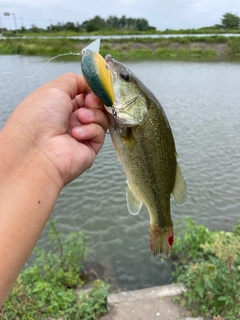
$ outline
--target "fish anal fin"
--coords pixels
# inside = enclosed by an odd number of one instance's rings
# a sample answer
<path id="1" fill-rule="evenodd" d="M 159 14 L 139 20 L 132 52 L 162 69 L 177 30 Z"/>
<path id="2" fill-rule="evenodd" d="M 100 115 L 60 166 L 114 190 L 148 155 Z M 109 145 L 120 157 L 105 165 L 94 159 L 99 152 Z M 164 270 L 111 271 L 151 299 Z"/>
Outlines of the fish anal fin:
<path id="1" fill-rule="evenodd" d="M 128 185 L 126 191 L 126 195 L 127 205 L 129 213 L 133 215 L 137 215 L 140 211 L 142 206 L 142 201 L 137 198 Z"/>
<path id="2" fill-rule="evenodd" d="M 181 172 L 179 164 L 177 162 L 176 168 L 176 172 L 174 188 L 172 192 L 173 197 L 175 202 L 178 204 L 184 204 L 186 200 L 187 195 L 186 191 L 186 187 L 184 179 Z"/>
<path id="3" fill-rule="evenodd" d="M 160 228 L 158 225 L 150 224 L 150 248 L 155 258 L 159 255 L 165 256 L 163 257 L 168 258 L 169 258 L 171 254 L 174 240 L 173 230 L 172 226 L 164 228 Z"/>

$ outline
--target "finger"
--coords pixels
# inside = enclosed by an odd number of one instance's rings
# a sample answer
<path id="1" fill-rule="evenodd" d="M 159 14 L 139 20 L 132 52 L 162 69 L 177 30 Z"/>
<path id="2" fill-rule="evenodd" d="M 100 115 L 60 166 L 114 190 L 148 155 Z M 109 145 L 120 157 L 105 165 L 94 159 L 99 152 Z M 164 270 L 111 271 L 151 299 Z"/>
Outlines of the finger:
<path id="1" fill-rule="evenodd" d="M 86 94 L 86 92 L 83 94 L 78 95 L 73 99 L 72 104 L 73 102 L 73 111 L 86 106 L 87 107 L 99 109 L 103 109 L 104 110 L 103 104 L 102 103 L 97 96 L 92 93 L 93 92 Z"/>
<path id="2" fill-rule="evenodd" d="M 98 153 L 103 144 L 105 136 L 105 131 L 100 125 L 93 123 L 89 124 L 84 124 L 79 127 L 77 127 L 73 128 L 72 132 L 72 136 L 76 139 L 80 141 L 85 143 L 91 147 L 95 153 L 96 154 Z"/>
<path id="3" fill-rule="evenodd" d="M 82 94 L 78 95 L 72 100 L 73 108 L 73 113 L 76 110 L 85 106 L 85 94 Z"/>
<path id="4" fill-rule="evenodd" d="M 82 108 L 78 110 L 77 115 L 77 119 L 78 119 L 80 123 L 85 124 L 94 123 L 98 124 L 103 127 L 103 128 L 106 132 L 108 125 L 108 120 L 106 115 L 102 110 L 90 108 Z"/>
<path id="5" fill-rule="evenodd" d="M 87 95 L 85 99 L 85 106 L 91 108 L 97 109 L 101 109 L 104 110 L 104 106 L 100 99 L 95 95 L 92 93 L 91 93 Z"/>
<path id="6" fill-rule="evenodd" d="M 72 132 L 73 128 L 81 126 L 81 124 L 78 119 L 77 117 L 77 113 L 75 110 L 75 112 L 71 114 L 69 120 L 68 124 L 67 133 L 70 135 L 72 135 Z"/>
<path id="7" fill-rule="evenodd" d="M 42 87 L 47 88 L 53 88 L 61 90 L 68 94 L 71 99 L 74 99 L 77 95 L 82 93 L 88 90 L 87 84 L 86 83 L 83 77 L 73 73 L 67 73 L 49 82 Z"/>

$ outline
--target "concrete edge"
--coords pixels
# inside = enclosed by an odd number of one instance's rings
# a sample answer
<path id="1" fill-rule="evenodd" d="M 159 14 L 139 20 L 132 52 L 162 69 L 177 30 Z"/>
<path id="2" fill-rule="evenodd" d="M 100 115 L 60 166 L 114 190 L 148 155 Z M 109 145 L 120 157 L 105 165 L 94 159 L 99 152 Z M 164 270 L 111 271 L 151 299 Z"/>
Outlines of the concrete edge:
<path id="1" fill-rule="evenodd" d="M 181 294 L 186 291 L 185 287 L 182 285 L 170 284 L 168 285 L 167 285 L 155 287 L 143 289 L 131 291 L 125 291 L 118 293 L 112 293 L 108 295 L 107 299 L 107 303 L 108 309 L 112 307 L 111 306 L 120 302 L 127 301 L 144 300 L 148 299 L 165 297 L 172 296 L 176 296 Z"/>

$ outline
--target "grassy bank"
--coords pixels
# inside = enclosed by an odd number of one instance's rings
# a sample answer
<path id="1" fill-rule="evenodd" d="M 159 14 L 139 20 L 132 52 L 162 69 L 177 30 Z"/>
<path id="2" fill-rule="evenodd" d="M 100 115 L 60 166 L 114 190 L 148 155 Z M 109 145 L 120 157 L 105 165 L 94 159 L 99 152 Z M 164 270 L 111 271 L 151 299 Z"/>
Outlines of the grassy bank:
<path id="1" fill-rule="evenodd" d="M 5 30 L 3 35 L 11 37 L 16 35 L 21 37 L 28 36 L 34 36 L 32 37 L 41 36 L 48 37 L 50 36 L 55 37 L 80 36 L 78 35 L 85 36 L 98 36 L 99 34 L 104 35 L 146 35 L 150 34 L 163 35 L 167 34 L 176 35 L 181 35 L 204 34 L 214 34 L 218 35 L 225 34 L 240 34 L 240 28 L 234 29 L 229 29 L 221 27 L 204 27 L 206 28 L 192 29 L 183 29 L 173 30 L 175 29 L 157 30 L 151 29 L 142 31 L 138 30 L 122 28 L 123 29 L 107 28 L 100 30 L 89 32 L 82 30 L 81 31 L 61 29 L 57 30 L 51 30 L 36 28 L 34 30 L 28 29 L 22 30 L 18 30 L 18 32 L 11 30 Z"/>
<path id="2" fill-rule="evenodd" d="M 4 305 L 0 310 L 0 319 L 31 320 L 62 319 L 69 320 L 76 319 L 97 320 L 101 314 L 107 313 L 106 298 L 109 292 L 109 285 L 99 279 L 95 281 L 91 289 L 86 292 L 81 289 L 88 277 L 83 268 L 87 253 L 86 240 L 82 232 L 71 232 L 65 239 L 51 222 L 49 232 L 49 239 L 53 250 L 49 251 L 39 248 L 35 248 L 35 259 L 32 266 L 26 266 L 19 276 Z M 185 228 L 181 227 L 180 232 L 175 238 L 174 249 L 172 258 L 175 268 L 172 281 L 184 284 L 187 290 L 177 301 L 186 306 L 192 316 L 202 316 L 206 319 L 221 320 L 235 320 L 240 319 L 240 219 L 234 228 L 233 232 L 211 231 L 203 225 L 198 225 L 188 218 L 185 222 Z"/>
<path id="3" fill-rule="evenodd" d="M 32 266 L 26 266 L 17 279 L 14 286 L 0 311 L 0 319 L 5 320 L 11 319 L 20 320 L 30 320 L 63 319 L 68 320 L 77 319 L 96 320 L 107 311 L 106 306 L 106 299 L 109 287 L 105 282 L 98 279 L 93 282 L 91 287 L 88 291 L 80 289 L 85 285 L 85 279 L 90 277 L 84 271 L 84 263 L 88 251 L 85 236 L 83 232 L 71 232 L 65 239 L 51 222 L 49 230 L 49 239 L 52 249 L 51 251 L 47 251 L 38 247 L 34 250 L 35 259 Z"/>
<path id="4" fill-rule="evenodd" d="M 186 305 L 192 316 L 202 316 L 208 319 L 221 320 L 235 320 L 240 319 L 240 220 L 234 228 L 233 232 L 211 231 L 203 225 L 197 225 L 190 219 L 186 219 L 185 228 L 180 236 L 176 238 L 174 248 L 176 268 L 174 275 L 174 281 L 184 284 L 187 290 L 179 301 L 184 305 Z"/>
<path id="5" fill-rule="evenodd" d="M 128 60 L 172 59 L 193 58 L 227 58 L 240 56 L 240 37 L 226 37 L 220 36 L 210 36 L 198 37 L 192 36 L 154 39 L 148 38 L 142 38 L 102 40 L 100 53 L 104 56 L 109 53 L 117 59 Z M 57 38 L 41 39 L 37 38 L 25 39 L 17 38 L 15 39 L 9 38 L 0 41 L 0 54 L 12 54 L 52 56 L 71 51 L 78 52 L 85 46 L 93 40 L 80 40 L 65 38 Z"/>

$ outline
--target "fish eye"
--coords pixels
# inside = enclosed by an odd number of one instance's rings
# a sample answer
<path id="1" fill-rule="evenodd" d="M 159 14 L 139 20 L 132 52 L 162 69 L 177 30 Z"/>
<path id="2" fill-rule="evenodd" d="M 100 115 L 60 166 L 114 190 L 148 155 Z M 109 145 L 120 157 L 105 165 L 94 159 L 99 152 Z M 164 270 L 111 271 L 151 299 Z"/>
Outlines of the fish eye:
<path id="1" fill-rule="evenodd" d="M 119 77 L 123 80 L 127 82 L 130 80 L 130 76 L 128 72 L 124 70 L 125 71 L 120 71 L 119 73 Z"/>

